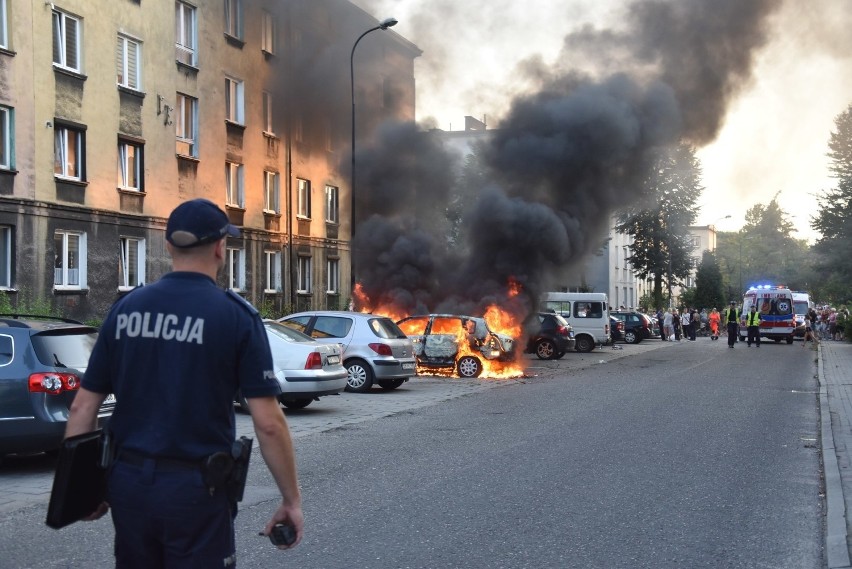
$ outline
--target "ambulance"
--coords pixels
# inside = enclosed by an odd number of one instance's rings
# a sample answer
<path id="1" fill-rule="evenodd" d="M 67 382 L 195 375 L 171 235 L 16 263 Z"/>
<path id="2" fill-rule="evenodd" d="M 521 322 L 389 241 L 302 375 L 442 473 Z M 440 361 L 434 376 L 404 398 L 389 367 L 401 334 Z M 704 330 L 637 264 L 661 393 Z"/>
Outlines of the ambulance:
<path id="1" fill-rule="evenodd" d="M 793 291 L 784 286 L 761 285 L 750 288 L 744 295 L 742 310 L 739 327 L 740 338 L 745 341 L 747 337 L 746 317 L 750 312 L 752 306 L 757 306 L 757 311 L 760 315 L 760 324 L 759 331 L 760 337 L 770 339 L 777 343 L 785 340 L 788 344 L 792 344 L 796 326 Z"/>

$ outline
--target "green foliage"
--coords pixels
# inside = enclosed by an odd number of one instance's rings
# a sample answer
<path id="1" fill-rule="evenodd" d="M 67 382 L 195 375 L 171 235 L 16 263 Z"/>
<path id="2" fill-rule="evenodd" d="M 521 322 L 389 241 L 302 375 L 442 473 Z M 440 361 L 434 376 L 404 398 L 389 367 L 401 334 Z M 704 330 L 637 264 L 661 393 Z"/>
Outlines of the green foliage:
<path id="1" fill-rule="evenodd" d="M 651 196 L 651 204 L 642 209 L 632 208 L 625 211 L 619 216 L 616 230 L 632 236 L 631 255 L 628 259 L 637 275 L 643 279 L 654 277 L 654 306 L 664 306 L 663 281 L 670 287 L 687 278 L 691 270 L 692 243 L 688 228 L 694 221 L 696 213 L 695 204 L 703 189 L 700 182 L 701 167 L 694 148 L 683 143 L 676 147 L 660 152 L 641 189 L 642 193 Z"/>
<path id="2" fill-rule="evenodd" d="M 695 287 L 692 287 L 683 289 L 682 288 L 679 299 L 681 305 L 684 309 L 689 308 L 696 307 L 696 301 L 697 291 Z"/>
<path id="3" fill-rule="evenodd" d="M 53 306 L 49 300 L 40 297 L 35 299 L 29 290 L 22 288 L 17 293 L 13 304 L 11 294 L 4 291 L 0 291 L 0 313 L 13 313 L 40 316 L 62 317 L 63 316 L 59 310 Z"/>
<path id="4" fill-rule="evenodd" d="M 724 292 L 722 275 L 715 254 L 709 251 L 705 251 L 696 273 L 696 283 L 694 300 L 692 306 L 709 309 L 715 307 L 719 308 L 726 305 Z"/>

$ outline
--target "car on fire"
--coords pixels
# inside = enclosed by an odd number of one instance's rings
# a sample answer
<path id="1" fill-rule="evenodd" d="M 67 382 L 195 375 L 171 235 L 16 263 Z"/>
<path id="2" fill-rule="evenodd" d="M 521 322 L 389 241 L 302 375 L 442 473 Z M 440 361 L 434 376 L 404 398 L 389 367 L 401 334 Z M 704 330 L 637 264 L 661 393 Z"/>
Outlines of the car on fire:
<path id="1" fill-rule="evenodd" d="M 468 378 L 477 377 L 483 372 L 484 362 L 490 360 L 506 362 L 514 360 L 514 339 L 510 336 L 492 331 L 484 318 L 463 315 L 443 314 L 430 314 L 404 318 L 396 323 L 413 342 L 418 369 L 430 369 L 456 371 L 459 376 Z"/>
<path id="2" fill-rule="evenodd" d="M 297 313 L 281 318 L 278 322 L 297 330 L 322 343 L 339 344 L 343 346 L 343 364 L 348 373 L 346 391 L 362 393 L 370 391 L 375 383 L 386 390 L 396 389 L 417 373 L 413 344 L 390 318 L 373 314 L 344 311 L 310 311 Z"/>
<path id="3" fill-rule="evenodd" d="M 97 329 L 72 320 L 53 317 L 12 314 L 0 314 L 0 459 L 7 454 L 26 454 L 57 450 L 63 440 L 70 406 L 77 392 L 98 335 Z M 98 411 L 98 423 L 104 421 L 111 415 L 115 405 L 115 397 L 109 394 Z"/>

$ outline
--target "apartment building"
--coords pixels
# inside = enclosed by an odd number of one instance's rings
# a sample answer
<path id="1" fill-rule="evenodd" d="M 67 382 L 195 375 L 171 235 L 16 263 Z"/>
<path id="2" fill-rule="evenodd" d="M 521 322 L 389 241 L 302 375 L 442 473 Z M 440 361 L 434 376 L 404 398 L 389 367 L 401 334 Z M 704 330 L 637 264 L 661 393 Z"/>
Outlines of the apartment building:
<path id="1" fill-rule="evenodd" d="M 351 126 L 350 51 L 360 33 L 377 25 L 378 20 L 345 0 L 63 0 L 59 2 L 0 0 L 0 288 L 14 298 L 46 299 L 69 318 L 100 319 L 116 299 L 134 287 L 155 280 L 170 269 L 163 231 L 169 211 L 186 199 L 202 197 L 217 203 L 242 230 L 241 237 L 227 241 L 227 263 L 219 283 L 274 311 L 345 306 L 349 300 L 351 219 L 349 175 Z M 355 96 L 359 139 L 385 119 L 414 120 L 414 61 L 420 49 L 389 29 L 358 44 Z"/>

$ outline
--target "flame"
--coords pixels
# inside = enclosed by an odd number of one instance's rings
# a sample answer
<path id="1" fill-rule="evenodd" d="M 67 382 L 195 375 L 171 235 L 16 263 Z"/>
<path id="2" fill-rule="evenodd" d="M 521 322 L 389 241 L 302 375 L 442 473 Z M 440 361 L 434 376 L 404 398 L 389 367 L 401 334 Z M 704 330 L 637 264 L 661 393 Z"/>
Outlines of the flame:
<path id="1" fill-rule="evenodd" d="M 495 304 L 488 306 L 483 317 L 491 331 L 510 337 L 515 341 L 511 361 L 497 359 L 501 356 L 496 345 L 488 356 L 496 359 L 489 359 L 482 354 L 490 349 L 479 345 L 462 325 L 460 320 L 453 318 L 434 318 L 430 333 L 455 336 L 458 348 L 457 359 L 466 356 L 473 356 L 483 365 L 479 379 L 502 379 L 523 377 L 525 373 L 523 354 L 524 346 L 520 344 L 523 332 L 521 323 L 512 313 Z M 409 315 L 405 312 L 396 308 L 390 303 L 374 302 L 364 291 L 361 283 L 356 283 L 353 292 L 353 309 L 360 312 L 386 316 L 398 322 Z M 423 318 L 401 323 L 400 328 L 407 336 L 422 336 L 425 332 L 424 328 L 427 320 Z M 418 365 L 417 374 L 450 377 L 459 377 L 457 369 L 439 369 Z M 506 297 L 509 304 L 521 291 L 521 285 L 511 278 L 507 285 Z"/>

